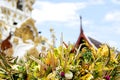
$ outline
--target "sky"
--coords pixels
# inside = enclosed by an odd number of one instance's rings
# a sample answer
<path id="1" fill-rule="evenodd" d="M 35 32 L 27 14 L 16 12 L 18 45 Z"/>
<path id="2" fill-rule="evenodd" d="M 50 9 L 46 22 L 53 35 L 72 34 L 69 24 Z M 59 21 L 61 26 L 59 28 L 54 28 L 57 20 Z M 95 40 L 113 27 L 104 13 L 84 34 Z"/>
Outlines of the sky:
<path id="1" fill-rule="evenodd" d="M 50 33 L 49 29 L 52 28 L 54 29 L 56 37 L 56 44 L 59 46 L 61 33 L 63 33 L 63 39 L 67 44 L 70 40 L 70 43 L 74 44 L 77 40 L 80 33 L 80 18 L 78 17 L 82 16 L 82 24 L 84 32 L 86 36 L 89 36 L 103 43 L 106 43 L 113 47 L 114 47 L 119 50 L 120 50 L 120 0 L 36 0 L 35 4 L 33 6 L 34 9 L 32 13 L 32 17 L 36 20 L 36 24 L 35 22 L 37 29 L 42 32 L 41 35 L 46 36 L 44 37 L 50 38 Z"/>

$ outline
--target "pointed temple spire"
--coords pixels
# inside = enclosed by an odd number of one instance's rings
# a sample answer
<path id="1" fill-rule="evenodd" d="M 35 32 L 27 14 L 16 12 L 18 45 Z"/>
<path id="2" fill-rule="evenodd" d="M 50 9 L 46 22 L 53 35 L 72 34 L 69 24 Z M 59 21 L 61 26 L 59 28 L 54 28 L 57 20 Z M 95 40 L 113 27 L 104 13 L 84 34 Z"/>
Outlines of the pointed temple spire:
<path id="1" fill-rule="evenodd" d="M 81 45 L 80 44 L 87 42 L 91 47 L 91 45 L 84 34 L 84 32 L 82 26 L 82 17 L 80 15 L 80 34 L 77 41 L 76 41 L 75 45 L 71 51 L 71 52 L 75 52 L 75 48 L 77 48 Z"/>
<path id="2" fill-rule="evenodd" d="M 70 53 L 73 53 L 76 52 L 76 49 L 78 49 L 79 47 L 81 45 L 80 50 L 82 50 L 82 48 L 87 47 L 88 49 L 89 47 L 93 46 L 97 48 L 99 48 L 101 44 L 102 45 L 102 43 L 90 37 L 86 37 L 83 30 L 83 27 L 82 27 L 82 16 L 80 16 L 80 33 L 78 38 L 73 48 L 72 48 L 72 50 L 70 51 Z M 87 46 L 86 43 L 87 43 Z M 84 43 L 85 43 L 85 44 Z M 81 44 L 82 44 L 82 45 Z"/>
<path id="3" fill-rule="evenodd" d="M 82 16 L 80 16 L 80 32 L 83 33 L 82 24 Z"/>

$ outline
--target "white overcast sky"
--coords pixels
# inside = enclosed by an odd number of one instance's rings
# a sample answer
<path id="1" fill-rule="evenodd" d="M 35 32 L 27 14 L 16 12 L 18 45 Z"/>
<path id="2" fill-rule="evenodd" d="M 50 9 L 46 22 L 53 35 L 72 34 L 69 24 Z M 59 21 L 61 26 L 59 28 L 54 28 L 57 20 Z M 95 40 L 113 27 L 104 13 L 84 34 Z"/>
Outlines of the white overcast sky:
<path id="1" fill-rule="evenodd" d="M 80 31 L 80 23 L 79 16 L 81 15 L 83 19 L 83 26 L 84 32 L 86 36 L 89 36 L 101 42 L 106 43 L 120 50 L 120 0 L 36 0 L 36 1 L 33 7 L 34 7 L 34 9 L 32 13 L 32 17 L 36 20 L 36 26 L 40 32 L 41 30 L 42 32 L 41 36 L 42 35 L 49 38 L 50 37 L 50 33 L 49 30 L 51 27 L 54 28 L 55 32 L 57 38 L 56 43 L 59 44 L 61 32 L 63 32 L 64 40 L 67 44 L 69 40 L 71 43 L 75 43 L 79 35 Z"/>

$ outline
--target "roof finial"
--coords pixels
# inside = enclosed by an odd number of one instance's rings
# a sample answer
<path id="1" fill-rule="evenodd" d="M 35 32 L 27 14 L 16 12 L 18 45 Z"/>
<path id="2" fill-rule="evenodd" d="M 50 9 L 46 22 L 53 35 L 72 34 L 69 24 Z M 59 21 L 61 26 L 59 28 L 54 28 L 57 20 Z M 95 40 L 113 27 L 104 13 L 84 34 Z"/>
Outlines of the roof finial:
<path id="1" fill-rule="evenodd" d="M 82 16 L 80 16 L 80 29 L 81 33 L 83 33 L 82 24 Z"/>

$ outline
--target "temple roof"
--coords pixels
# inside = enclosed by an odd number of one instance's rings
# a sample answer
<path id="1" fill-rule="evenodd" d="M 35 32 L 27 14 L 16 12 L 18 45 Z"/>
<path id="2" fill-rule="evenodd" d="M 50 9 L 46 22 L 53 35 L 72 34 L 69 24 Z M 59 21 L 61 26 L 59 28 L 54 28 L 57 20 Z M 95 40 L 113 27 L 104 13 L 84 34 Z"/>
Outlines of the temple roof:
<path id="1" fill-rule="evenodd" d="M 84 41 L 82 40 L 84 40 L 91 46 L 90 42 L 89 41 L 85 35 L 83 30 L 82 27 L 81 25 L 80 34 L 76 43 L 75 46 L 76 47 L 78 48 L 80 44 L 84 43 Z"/>
<path id="2" fill-rule="evenodd" d="M 77 49 L 80 45 L 81 44 L 85 43 L 86 42 L 87 42 L 89 46 L 94 46 L 95 48 L 99 48 L 102 43 L 90 37 L 86 37 L 83 30 L 82 25 L 82 17 L 80 15 L 80 24 L 81 22 L 80 29 L 80 34 L 75 44 L 75 45 L 71 51 L 72 52 L 74 52 L 76 47 Z M 83 42 L 83 40 L 84 40 L 84 41 Z"/>
<path id="3" fill-rule="evenodd" d="M 101 47 L 99 46 L 102 45 L 102 43 L 90 37 L 88 37 L 88 38 L 95 47 L 97 48 Z"/>

